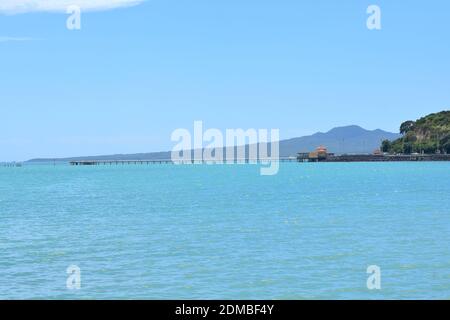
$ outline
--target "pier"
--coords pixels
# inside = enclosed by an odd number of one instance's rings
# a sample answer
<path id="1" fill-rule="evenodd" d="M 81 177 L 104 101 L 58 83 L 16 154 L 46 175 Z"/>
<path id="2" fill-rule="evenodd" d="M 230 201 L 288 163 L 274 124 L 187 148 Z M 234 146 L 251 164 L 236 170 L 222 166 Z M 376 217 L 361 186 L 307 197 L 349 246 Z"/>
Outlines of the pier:
<path id="1" fill-rule="evenodd" d="M 378 162 L 433 161 L 450 161 L 450 154 L 422 154 L 400 155 L 366 154 L 339 155 L 329 154 L 317 157 L 306 153 L 300 153 L 297 158 L 291 157 L 285 157 L 277 159 L 246 159 L 224 160 L 219 161 L 213 160 L 196 159 L 188 160 L 157 159 L 139 160 L 78 160 L 70 161 L 70 165 L 75 166 L 123 165 L 145 165 L 168 164 L 180 165 L 181 164 L 256 164 L 260 163 L 277 162 Z"/>
<path id="2" fill-rule="evenodd" d="M 293 157 L 284 157 L 277 159 L 245 159 L 223 160 L 218 161 L 214 160 L 195 159 L 189 160 L 156 159 L 146 160 L 78 160 L 70 161 L 70 165 L 77 166 L 86 166 L 109 165 L 140 165 L 163 164 L 207 164 L 222 163 L 220 164 L 229 163 L 241 164 L 248 163 L 264 163 L 276 161 L 279 162 L 298 162 L 297 158 Z"/>
<path id="3" fill-rule="evenodd" d="M 18 162 L 3 162 L 5 163 L 0 163 L 0 166 L 3 167 L 22 167 L 22 163 Z"/>

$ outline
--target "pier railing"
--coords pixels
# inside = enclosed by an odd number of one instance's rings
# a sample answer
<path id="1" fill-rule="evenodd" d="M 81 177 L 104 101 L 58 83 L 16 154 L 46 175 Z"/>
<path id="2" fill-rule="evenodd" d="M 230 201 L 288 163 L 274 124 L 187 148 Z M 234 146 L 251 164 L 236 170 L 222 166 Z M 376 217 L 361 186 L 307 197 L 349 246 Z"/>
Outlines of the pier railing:
<path id="1" fill-rule="evenodd" d="M 182 160 L 163 159 L 133 160 L 78 160 L 70 161 L 70 165 L 77 166 L 113 165 L 129 165 L 172 164 L 226 164 L 230 163 L 241 164 L 247 163 L 254 164 L 258 163 L 279 162 L 389 162 L 412 161 L 450 161 L 450 154 L 440 154 L 398 155 L 375 155 L 357 154 L 355 155 L 337 155 L 329 156 L 324 159 L 310 159 L 303 157 L 293 158 L 295 157 L 285 157 L 277 159 L 245 159 L 223 160 L 219 161 L 202 159 Z"/>
<path id="2" fill-rule="evenodd" d="M 238 164 L 243 163 L 264 163 L 276 161 L 277 162 L 297 162 L 297 159 L 293 157 L 285 157 L 287 158 L 271 159 L 245 159 L 223 160 L 218 161 L 214 160 L 197 159 L 187 160 L 158 159 L 140 160 L 80 160 L 70 161 L 70 164 L 76 166 L 112 165 L 125 165 L 138 164 L 142 165 L 147 164 L 147 165 L 152 164 L 212 164 L 216 163 L 220 164 L 227 163 L 234 163 Z"/>

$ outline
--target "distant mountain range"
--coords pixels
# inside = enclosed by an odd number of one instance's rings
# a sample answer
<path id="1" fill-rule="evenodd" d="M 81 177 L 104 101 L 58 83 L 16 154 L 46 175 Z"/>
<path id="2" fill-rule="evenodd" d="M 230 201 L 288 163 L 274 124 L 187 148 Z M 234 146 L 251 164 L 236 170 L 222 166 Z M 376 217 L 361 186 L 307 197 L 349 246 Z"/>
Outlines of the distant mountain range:
<path id="1" fill-rule="evenodd" d="M 295 156 L 300 152 L 309 152 L 314 150 L 321 145 L 327 147 L 329 152 L 340 154 L 356 154 L 371 153 L 376 149 L 380 148 L 382 140 L 394 140 L 400 138 L 400 134 L 388 132 L 379 129 L 375 130 L 367 130 L 355 125 L 350 126 L 338 127 L 324 133 L 319 132 L 312 135 L 284 140 L 280 140 L 280 157 L 286 157 Z M 129 154 L 122 154 L 95 156 L 76 157 L 55 159 L 34 159 L 28 161 L 30 162 L 68 161 L 83 160 L 147 160 L 170 159 L 172 153 L 171 152 L 160 152 Z"/>
<path id="2" fill-rule="evenodd" d="M 294 155 L 299 152 L 309 152 L 314 150 L 321 145 L 327 147 L 328 151 L 338 154 L 348 154 L 373 153 L 374 150 L 379 149 L 383 140 L 395 140 L 402 136 L 396 133 L 387 132 L 379 129 L 373 130 L 367 130 L 356 125 L 349 125 L 351 126 L 337 127 L 325 133 L 318 132 L 312 135 L 280 141 L 280 155 L 285 156 Z"/>

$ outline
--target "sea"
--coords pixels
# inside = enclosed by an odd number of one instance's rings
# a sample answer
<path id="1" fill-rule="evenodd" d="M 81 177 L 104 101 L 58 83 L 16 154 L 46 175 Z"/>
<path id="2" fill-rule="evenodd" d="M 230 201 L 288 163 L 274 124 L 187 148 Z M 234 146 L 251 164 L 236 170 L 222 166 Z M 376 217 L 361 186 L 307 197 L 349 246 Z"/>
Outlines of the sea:
<path id="1" fill-rule="evenodd" d="M 174 165 L 168 164 L 79 166 L 44 164 L 37 165 L 25 164 L 21 167 L 0 167 L 0 299 L 446 299 L 450 299 L 450 162 L 388 162 L 384 163 L 282 163 L 278 175 L 262 176 L 258 165 Z"/>

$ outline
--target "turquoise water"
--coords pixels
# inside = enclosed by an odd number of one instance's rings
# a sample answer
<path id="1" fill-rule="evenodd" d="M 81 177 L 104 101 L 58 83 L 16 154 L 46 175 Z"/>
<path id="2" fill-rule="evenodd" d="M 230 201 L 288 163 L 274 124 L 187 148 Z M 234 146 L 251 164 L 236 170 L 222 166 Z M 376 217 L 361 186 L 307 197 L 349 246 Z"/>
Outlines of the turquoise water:
<path id="1" fill-rule="evenodd" d="M 450 163 L 351 163 L 307 164 L 285 163 L 276 176 L 259 176 L 259 166 L 250 165 L 184 166 L 162 165 L 141 165 L 84 167 L 28 165 L 21 168 L 0 168 L 0 299 L 7 299 L 138 299 L 420 299 L 450 299 Z M 66 289 L 67 267 L 74 264 L 81 268 L 81 290 Z M 381 290 L 367 290 L 367 269 L 371 264 L 381 267 Z"/>

